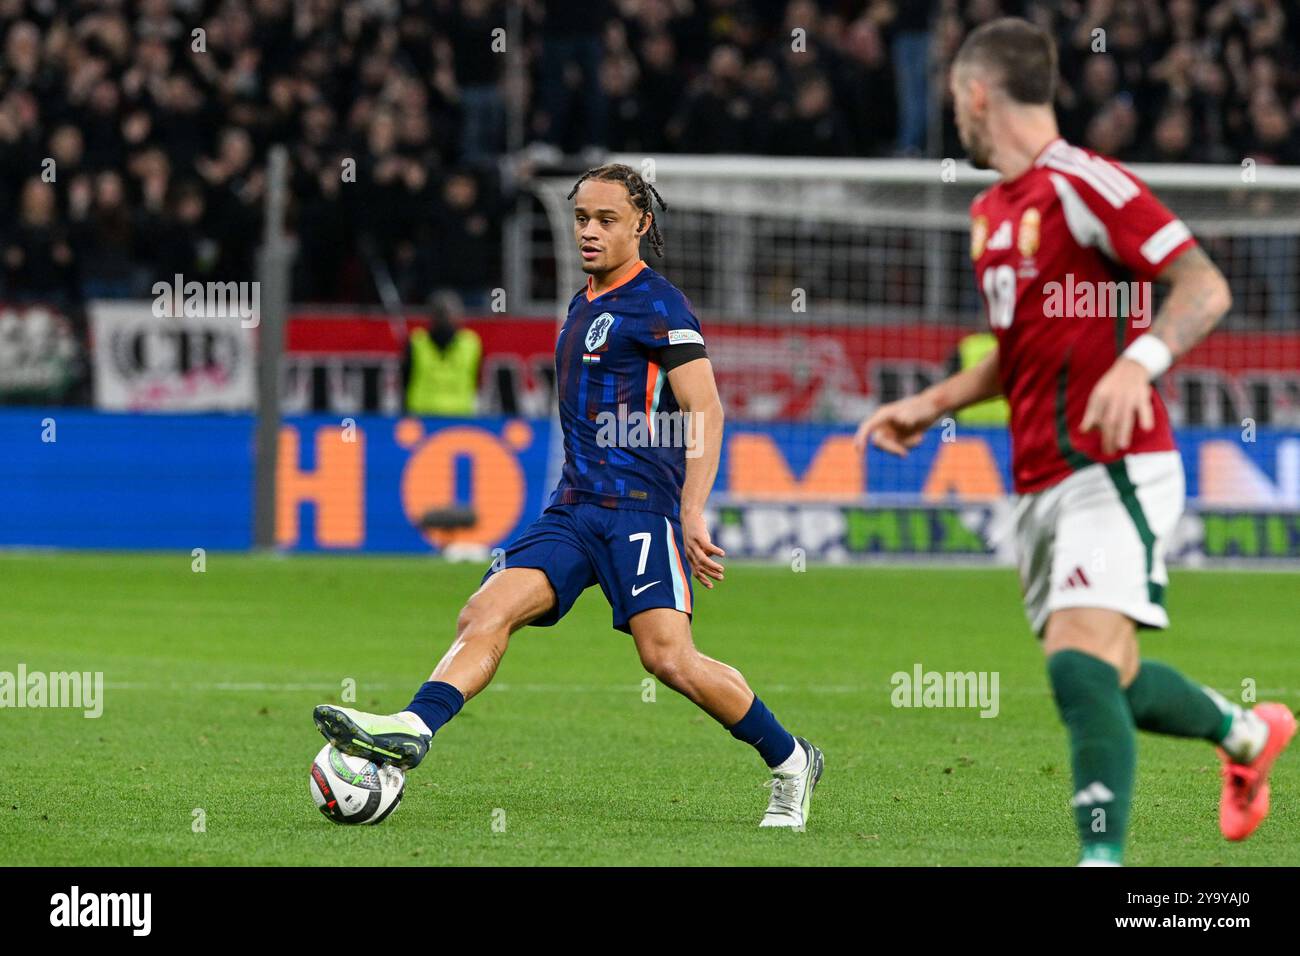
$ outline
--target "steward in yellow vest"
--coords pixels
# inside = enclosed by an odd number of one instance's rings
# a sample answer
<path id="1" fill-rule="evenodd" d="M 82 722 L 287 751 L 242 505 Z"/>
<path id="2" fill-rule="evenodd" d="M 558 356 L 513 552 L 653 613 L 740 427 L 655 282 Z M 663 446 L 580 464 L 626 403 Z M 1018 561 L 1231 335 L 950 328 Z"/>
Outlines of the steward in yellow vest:
<path id="1" fill-rule="evenodd" d="M 460 417 L 475 415 L 477 407 L 478 375 L 482 351 L 481 340 L 475 332 L 467 328 L 456 328 L 446 317 L 435 314 L 431 329 L 416 328 L 409 335 L 406 360 L 409 365 L 409 373 L 406 385 L 406 412 L 411 415 Z"/>
<path id="2" fill-rule="evenodd" d="M 1009 420 L 1009 406 L 1004 396 L 998 396 L 967 407 L 957 412 L 955 416 L 957 423 L 979 426 L 1006 426 Z M 980 332 L 968 335 L 961 339 L 958 345 L 958 355 L 961 369 L 965 370 L 974 366 L 997 348 L 996 336 L 988 332 Z"/>

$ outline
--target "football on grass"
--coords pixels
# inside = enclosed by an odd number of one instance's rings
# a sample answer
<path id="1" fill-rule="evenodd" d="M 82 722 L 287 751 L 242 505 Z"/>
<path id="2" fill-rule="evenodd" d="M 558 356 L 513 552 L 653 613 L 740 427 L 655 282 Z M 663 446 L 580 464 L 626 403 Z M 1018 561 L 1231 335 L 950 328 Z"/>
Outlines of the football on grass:
<path id="1" fill-rule="evenodd" d="M 405 774 L 397 767 L 377 764 L 365 758 L 348 755 L 328 743 L 317 755 L 311 766 L 310 789 L 316 805 L 327 818 L 339 824 L 377 824 L 391 814 L 401 801 L 405 784 Z"/>

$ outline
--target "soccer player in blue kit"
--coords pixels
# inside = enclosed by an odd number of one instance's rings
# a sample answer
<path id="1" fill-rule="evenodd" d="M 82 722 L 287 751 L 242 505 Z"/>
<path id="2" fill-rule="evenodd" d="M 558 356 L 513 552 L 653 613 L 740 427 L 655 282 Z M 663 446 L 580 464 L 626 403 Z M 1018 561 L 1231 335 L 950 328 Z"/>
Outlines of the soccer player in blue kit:
<path id="1" fill-rule="evenodd" d="M 501 568 L 491 569 L 459 614 L 455 641 L 403 712 L 379 716 L 333 705 L 316 706 L 314 718 L 322 734 L 343 752 L 410 769 L 422 761 L 437 731 L 490 682 L 514 632 L 525 625 L 550 626 L 560 620 L 586 588 L 598 583 L 612 609 L 614 628 L 630 633 L 645 669 L 708 713 L 738 739 L 754 747 L 772 772 L 770 802 L 759 826 L 802 829 L 809 815 L 811 796 L 823 770 L 823 753 L 804 739 L 790 735 L 734 668 L 698 652 L 691 637 L 692 577 L 707 588 L 723 580 L 722 551 L 710 539 L 703 511 L 717 472 L 723 429 L 723 411 L 700 327 L 686 297 L 640 258 L 640 242 L 646 236 L 661 257 L 663 241 L 650 203 L 665 207 L 655 188 L 628 165 L 610 164 L 587 171 L 574 186 L 574 232 L 588 284 L 572 300 L 556 345 L 556 374 L 565 455 L 562 476 L 546 511 L 507 548 Z"/>

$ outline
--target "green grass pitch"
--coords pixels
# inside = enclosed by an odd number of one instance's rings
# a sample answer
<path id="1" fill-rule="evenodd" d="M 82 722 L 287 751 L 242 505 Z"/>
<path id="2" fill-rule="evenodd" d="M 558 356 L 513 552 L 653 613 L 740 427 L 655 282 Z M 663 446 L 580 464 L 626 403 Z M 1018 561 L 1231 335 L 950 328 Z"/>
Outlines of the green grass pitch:
<path id="1" fill-rule="evenodd" d="M 314 703 L 339 700 L 345 678 L 356 680 L 358 708 L 392 711 L 404 704 L 448 644 L 457 609 L 477 584 L 479 568 L 418 559 L 209 555 L 205 573 L 192 573 L 190 555 L 0 554 L 0 671 L 103 671 L 107 687 L 102 718 L 62 709 L 0 710 L 5 785 L 0 815 L 0 864 L 446 864 L 1069 865 L 1075 856 L 1068 754 L 1047 688 L 1040 653 L 1022 618 L 1013 571 L 731 566 L 726 582 L 709 594 L 697 588 L 696 640 L 702 651 L 738 666 L 784 724 L 823 747 L 827 765 L 806 834 L 758 830 L 768 776 L 755 754 L 667 688 L 644 702 L 641 670 L 629 638 L 610 629 L 608 606 L 593 588 L 559 627 L 517 633 L 493 685 L 437 736 L 429 758 L 410 775 L 403 805 L 379 827 L 338 827 L 319 814 L 308 795 L 308 765 L 322 743 L 310 717 Z M 1252 678 L 1265 698 L 1300 704 L 1295 574 L 1182 572 L 1169 588 L 1173 630 L 1145 638 L 1144 651 L 1233 696 Z M 1300 865 L 1300 753 L 1287 753 L 1274 772 L 1272 816 L 1249 842 L 1231 846 L 1218 835 L 1218 760 L 1207 744 L 1143 736 L 1128 862 L 1133 865 Z M 890 675 L 924 669 L 1000 672 L 1000 714 L 984 720 L 974 710 L 893 708 Z M 195 809 L 202 809 L 205 832 L 194 832 Z"/>

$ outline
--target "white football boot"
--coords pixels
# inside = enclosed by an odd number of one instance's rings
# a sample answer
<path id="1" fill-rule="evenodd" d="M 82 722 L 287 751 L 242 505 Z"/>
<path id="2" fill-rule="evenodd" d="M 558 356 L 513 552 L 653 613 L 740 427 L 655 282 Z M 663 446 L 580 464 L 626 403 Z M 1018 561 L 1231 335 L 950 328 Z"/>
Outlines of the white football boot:
<path id="1" fill-rule="evenodd" d="M 809 816 L 812 793 L 822 774 L 824 762 L 822 751 L 801 737 L 794 737 L 796 746 L 801 747 L 806 755 L 806 762 L 802 771 L 789 774 L 774 773 L 768 785 L 772 791 L 769 804 L 759 826 L 789 828 L 802 831 Z"/>

